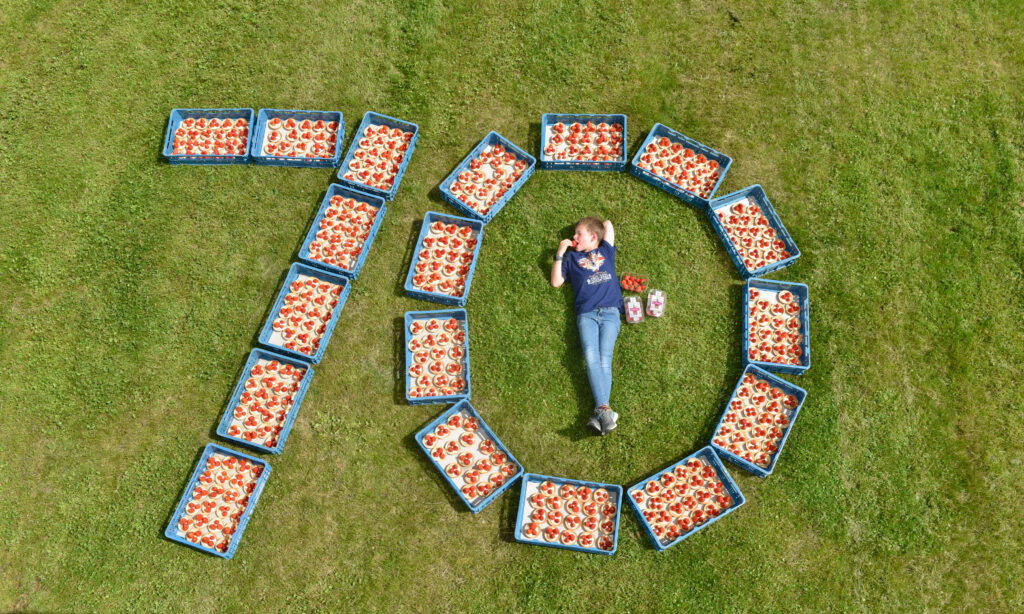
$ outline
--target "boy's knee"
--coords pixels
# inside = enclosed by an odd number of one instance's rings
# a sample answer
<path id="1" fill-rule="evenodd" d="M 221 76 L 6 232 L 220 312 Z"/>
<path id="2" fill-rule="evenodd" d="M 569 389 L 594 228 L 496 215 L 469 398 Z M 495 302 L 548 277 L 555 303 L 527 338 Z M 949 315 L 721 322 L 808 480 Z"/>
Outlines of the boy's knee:
<path id="1" fill-rule="evenodd" d="M 583 354 L 585 362 L 589 365 L 594 366 L 599 366 L 604 364 L 602 358 L 597 350 L 584 350 Z"/>

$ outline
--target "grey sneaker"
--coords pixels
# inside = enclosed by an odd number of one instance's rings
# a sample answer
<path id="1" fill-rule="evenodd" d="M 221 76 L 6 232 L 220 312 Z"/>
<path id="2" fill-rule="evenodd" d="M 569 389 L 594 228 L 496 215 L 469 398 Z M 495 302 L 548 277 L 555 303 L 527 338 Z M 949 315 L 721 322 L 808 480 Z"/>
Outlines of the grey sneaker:
<path id="1" fill-rule="evenodd" d="M 607 434 L 616 428 L 619 415 L 607 406 L 599 407 L 598 420 L 600 423 L 600 429 L 602 436 Z"/>
<path id="2" fill-rule="evenodd" d="M 596 409 L 594 413 L 591 417 L 586 424 L 587 428 L 593 431 L 597 434 L 602 434 L 602 428 L 599 419 L 600 411 Z"/>

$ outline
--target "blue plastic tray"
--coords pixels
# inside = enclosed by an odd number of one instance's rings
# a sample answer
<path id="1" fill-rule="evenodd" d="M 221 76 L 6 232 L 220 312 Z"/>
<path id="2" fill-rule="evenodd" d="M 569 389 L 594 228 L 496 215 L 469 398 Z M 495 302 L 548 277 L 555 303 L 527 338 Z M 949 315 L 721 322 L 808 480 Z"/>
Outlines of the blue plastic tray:
<path id="1" fill-rule="evenodd" d="M 250 354 L 216 431 L 219 436 L 225 439 L 265 453 L 280 454 L 284 446 L 314 373 L 310 363 L 255 347 Z M 304 369 L 306 373 L 300 384 L 300 388 L 293 398 L 293 403 L 278 438 L 278 443 L 274 448 L 251 442 L 239 437 L 230 436 L 227 431 L 233 420 L 233 411 L 245 389 L 245 384 L 252 368 L 260 360 L 277 360 L 283 364 L 287 364 Z"/>
<path id="2" fill-rule="evenodd" d="M 596 554 L 613 555 L 617 550 L 623 491 L 622 487 L 618 485 L 590 482 L 549 476 L 533 473 L 526 473 L 523 478 L 514 536 L 517 541 L 528 544 L 545 546 Z M 524 513 L 526 509 L 527 487 L 531 482 L 541 482 L 549 480 L 557 485 L 569 484 L 576 487 L 587 486 L 592 489 L 603 488 L 613 496 L 617 509 L 615 517 L 615 531 L 613 535 L 613 548 L 608 551 L 601 550 L 597 548 L 587 548 L 576 545 L 568 545 L 529 538 L 523 536 L 522 531 L 524 523 Z"/>
<path id="3" fill-rule="evenodd" d="M 530 155 L 493 130 L 478 144 L 442 182 L 439 189 L 442 198 L 470 219 L 477 220 L 485 224 L 489 223 L 513 196 L 525 183 L 535 171 L 537 160 Z M 527 161 L 528 165 L 521 176 L 498 202 L 494 205 L 486 216 L 480 214 L 460 201 L 450 193 L 449 189 L 452 183 L 456 182 L 458 174 L 469 169 L 471 161 L 477 157 L 487 147 L 499 143 L 518 157 Z"/>
<path id="4" fill-rule="evenodd" d="M 364 192 L 381 196 L 388 201 L 393 200 L 401 182 L 418 141 L 419 132 L 416 124 L 402 120 L 368 111 L 364 115 L 362 120 L 354 134 L 350 147 L 341 165 L 337 176 L 340 183 Z M 392 128 L 399 128 L 406 132 L 412 131 L 414 135 L 391 188 L 386 191 L 357 182 L 344 179 L 345 174 L 356 150 L 358 149 L 358 141 L 362 138 L 366 127 L 371 124 L 386 125 Z"/>
<path id="5" fill-rule="evenodd" d="M 711 446 L 718 455 L 745 470 L 759 477 L 764 478 L 771 474 L 780 455 L 806 397 L 806 391 L 784 380 L 753 365 L 747 365 L 734 390 L 718 423 L 714 428 Z M 729 404 L 735 398 L 744 376 L 748 373 L 765 380 L 789 394 L 795 395 L 799 400 L 797 407 L 791 413 L 789 423 L 784 430 L 783 436 L 778 445 L 778 449 L 772 456 L 770 464 L 767 469 L 761 467 L 742 458 L 715 444 L 713 440 L 724 420 L 726 414 L 729 410 Z"/>
<path id="6" fill-rule="evenodd" d="M 258 340 L 260 344 L 277 352 L 316 364 L 320 363 L 351 289 L 350 281 L 346 278 L 296 261 L 292 265 L 272 308 L 269 316 L 262 329 Z M 325 281 L 342 285 L 343 289 L 338 299 L 338 304 L 335 308 L 319 347 L 312 357 L 270 342 L 274 332 L 272 326 L 284 302 L 284 297 L 288 294 L 290 285 L 300 274 L 312 276 Z"/>
<path id="7" fill-rule="evenodd" d="M 539 167 L 544 170 L 614 171 L 624 171 L 628 157 L 627 116 L 623 114 L 556 114 L 548 113 L 542 115 L 540 152 L 537 158 Z M 613 161 L 593 161 L 589 162 L 546 160 L 543 153 L 548 144 L 546 137 L 548 126 L 560 122 L 568 124 L 576 122 L 585 123 L 589 121 L 596 123 L 621 124 L 623 128 L 622 137 L 623 154 L 621 160 Z"/>
<path id="8" fill-rule="evenodd" d="M 271 466 L 266 461 L 211 443 L 207 444 L 172 517 L 165 531 L 165 536 L 171 540 L 210 554 L 227 559 L 232 559 L 271 472 Z M 182 516 L 201 475 L 205 469 L 208 458 L 215 453 L 219 453 L 245 460 L 263 467 L 261 475 L 257 480 L 257 484 L 254 490 L 249 496 L 249 502 L 238 524 L 230 542 L 227 552 L 222 553 L 214 549 L 207 548 L 201 544 L 194 544 L 183 536 L 178 534 L 178 523 Z"/>
<path id="9" fill-rule="evenodd" d="M 743 304 L 743 314 L 744 320 L 742 342 L 742 349 L 743 365 L 752 364 L 768 371 L 800 375 L 811 367 L 809 323 L 809 293 L 808 288 L 805 284 L 762 279 L 749 279 L 744 287 Z M 749 291 L 752 288 L 775 291 L 789 290 L 797 297 L 801 308 L 800 316 L 801 324 L 800 332 L 803 338 L 801 345 L 802 349 L 802 365 L 789 365 L 760 361 L 753 361 L 749 359 L 750 312 L 749 307 Z"/>
<path id="10" fill-rule="evenodd" d="M 406 293 L 409 297 L 443 304 L 462 307 L 466 304 L 471 284 L 479 258 L 479 254 L 483 239 L 483 222 L 456 216 L 427 211 L 414 251 L 413 260 L 410 266 L 405 285 Z M 415 289 L 412 284 L 412 280 L 415 273 L 415 266 L 418 262 L 418 254 L 422 247 L 423 240 L 429 232 L 429 226 L 438 220 L 447 224 L 454 223 L 461 226 L 469 226 L 476 231 L 477 246 L 474 251 L 474 257 L 469 274 L 466 279 L 465 290 L 462 297 L 455 297 L 444 294 L 427 292 Z"/>
<path id="11" fill-rule="evenodd" d="M 405 364 L 406 398 L 410 405 L 455 403 L 459 400 L 471 398 L 471 380 L 469 344 L 468 318 L 465 309 L 456 309 L 452 310 L 424 311 L 411 311 L 405 313 Z M 410 382 L 409 369 L 413 363 L 412 353 L 408 346 L 413 336 L 410 330 L 410 326 L 414 320 L 426 320 L 435 318 L 444 320 L 454 318 L 462 321 L 463 328 L 466 333 L 466 340 L 464 345 L 466 366 L 465 371 L 466 388 L 464 393 L 456 395 L 424 398 L 413 398 L 409 396 Z"/>
<path id="12" fill-rule="evenodd" d="M 163 154 L 170 164 L 215 165 L 240 164 L 247 164 L 251 162 L 248 145 L 244 154 L 224 156 L 179 155 L 173 154 L 173 135 L 184 118 L 188 117 L 199 118 L 229 118 L 234 119 L 243 118 L 247 119 L 249 131 L 247 145 L 252 143 L 255 113 L 253 109 L 249 108 L 217 109 L 182 109 L 178 108 L 171 111 L 163 149 Z"/>
<path id="13" fill-rule="evenodd" d="M 743 278 L 747 279 L 769 273 L 791 265 L 800 256 L 800 252 L 760 185 L 756 184 L 714 200 L 709 203 L 708 213 L 712 226 L 722 241 L 730 258 Z M 787 258 L 754 270 L 748 270 L 717 215 L 719 209 L 732 205 L 748 196 L 757 203 L 768 219 L 770 224 L 775 230 L 778 238 L 784 241 L 791 256 Z"/>
<path id="14" fill-rule="evenodd" d="M 455 404 L 418 432 L 415 437 L 417 444 L 455 492 L 466 504 L 473 513 L 479 512 L 512 486 L 512 484 L 523 476 L 523 467 L 514 456 L 493 432 L 480 415 L 468 401 L 464 399 Z M 464 496 L 444 470 L 431 455 L 429 450 L 422 442 L 424 436 L 432 432 L 437 425 L 446 421 L 451 415 L 464 411 L 477 418 L 480 425 L 478 430 L 484 432 L 488 438 L 493 440 L 498 450 L 504 452 L 507 456 L 509 461 L 515 464 L 519 470 L 517 474 L 507 480 L 504 484 L 474 506 Z"/>
<path id="15" fill-rule="evenodd" d="M 629 168 L 630 172 L 644 181 L 664 190 L 688 203 L 703 209 L 707 209 L 709 201 L 724 179 L 732 162 L 732 158 L 692 139 L 657 122 L 641 146 L 634 155 Z M 681 188 L 642 168 L 638 167 L 637 163 L 649 144 L 654 138 L 667 137 L 671 140 L 679 142 L 698 153 L 704 154 L 707 158 L 716 160 L 719 164 L 721 169 L 719 179 L 708 198 L 703 198 L 687 190 Z"/>
<path id="16" fill-rule="evenodd" d="M 704 529 L 724 517 L 732 513 L 745 503 L 745 499 L 735 482 L 729 474 L 711 446 L 706 446 L 693 454 L 648 477 L 627 489 L 626 497 L 652 542 L 658 551 L 663 551 L 677 544 L 697 532 Z M 662 544 L 654 534 L 642 511 L 632 498 L 631 493 L 653 478 L 657 477 L 666 472 L 673 471 L 678 465 L 683 464 L 697 456 L 714 467 L 727 492 L 733 501 L 733 505 L 719 515 L 683 534 L 675 540 L 667 544 Z"/>
<path id="17" fill-rule="evenodd" d="M 339 111 L 321 111 L 270 109 L 264 108 L 259 111 L 255 128 L 250 141 L 250 153 L 253 163 L 260 165 L 294 167 L 323 168 L 327 167 L 334 168 L 338 166 L 344 141 L 345 129 L 343 114 Z M 329 158 L 304 158 L 261 154 L 262 143 L 266 130 L 267 122 L 272 118 L 279 118 L 283 120 L 291 118 L 301 121 L 307 119 L 312 120 L 335 121 L 339 122 L 335 154 Z"/>
<path id="18" fill-rule="evenodd" d="M 301 247 L 298 256 L 300 260 L 310 265 L 345 277 L 352 280 L 358 279 L 370 249 L 378 232 L 387 209 L 384 199 L 380 197 L 342 186 L 338 184 L 330 184 L 321 205 Z M 309 245 L 315 238 L 320 229 L 320 225 L 330 204 L 331 198 L 336 195 L 357 200 L 378 209 L 378 213 L 370 230 L 369 236 L 363 245 L 360 255 L 351 270 L 332 265 L 310 258 Z"/>

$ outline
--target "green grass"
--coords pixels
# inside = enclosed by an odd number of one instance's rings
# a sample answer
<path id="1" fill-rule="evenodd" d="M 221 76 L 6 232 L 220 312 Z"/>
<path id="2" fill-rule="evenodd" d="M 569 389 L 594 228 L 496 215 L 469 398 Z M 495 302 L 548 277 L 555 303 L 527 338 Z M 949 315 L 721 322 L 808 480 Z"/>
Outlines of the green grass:
<path id="1" fill-rule="evenodd" d="M 1020 584 L 1024 515 L 1013 497 L 1023 480 L 1020 369 L 1024 357 L 1024 109 L 1022 30 L 1015 3 L 804 3 L 784 9 L 756 3 L 622 6 L 618 3 L 346 3 L 290 9 L 226 1 L 180 8 L 132 3 L 4 3 L 0 21 L 0 460 L 0 609 L 43 611 L 498 610 L 1007 610 L 1024 608 Z M 663 554 L 655 552 L 632 514 L 623 513 L 618 554 L 602 557 L 520 545 L 512 540 L 517 488 L 476 516 L 467 512 L 412 442 L 411 435 L 443 409 L 403 403 L 400 316 L 433 305 L 405 298 L 402 288 L 419 219 L 427 210 L 452 211 L 437 195 L 438 183 L 490 129 L 535 152 L 542 112 L 626 112 L 632 152 L 655 121 L 677 129 L 735 158 L 720 193 L 761 183 L 804 255 L 775 277 L 810 285 L 814 367 L 795 381 L 809 397 L 774 475 L 762 481 L 729 466 L 749 502 L 736 513 Z M 740 371 L 740 279 L 702 213 L 626 174 L 538 172 L 488 227 L 470 298 L 474 404 L 529 471 L 629 485 L 705 444 Z M 161 534 L 223 406 L 334 171 L 253 167 L 170 167 L 158 156 L 172 107 L 340 108 L 352 130 L 366 109 L 418 122 L 420 141 L 281 456 L 233 561 L 227 562 L 166 541 Z M 567 287 L 555 291 L 546 283 L 550 254 L 568 225 L 590 213 L 616 222 L 620 268 L 644 272 L 670 296 L 666 318 L 622 331 L 617 348 L 612 402 L 623 418 L 614 435 L 594 439 L 582 429 L 590 404 Z"/>

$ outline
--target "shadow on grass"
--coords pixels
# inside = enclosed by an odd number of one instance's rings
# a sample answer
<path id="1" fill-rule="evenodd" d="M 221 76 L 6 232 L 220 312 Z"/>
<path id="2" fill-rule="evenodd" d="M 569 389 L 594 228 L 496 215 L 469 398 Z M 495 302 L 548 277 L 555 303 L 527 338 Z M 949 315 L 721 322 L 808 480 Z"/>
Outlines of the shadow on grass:
<path id="1" fill-rule="evenodd" d="M 407 242 L 402 263 L 409 263 L 408 267 L 400 267 L 394 288 L 394 295 L 398 297 L 406 297 L 405 285 L 408 277 L 409 270 L 412 266 L 414 254 L 418 245 L 418 238 L 422 228 L 423 220 L 419 220 L 413 223 L 412 231 L 408 236 Z"/>
<path id="2" fill-rule="evenodd" d="M 228 404 L 234 394 L 238 381 L 242 378 L 249 353 L 246 353 L 241 360 L 234 379 L 235 385 L 228 388 L 227 392 L 219 406 L 223 410 L 217 416 L 208 433 L 208 437 L 212 440 L 217 441 L 225 441 L 234 444 L 239 443 L 233 440 L 225 440 L 216 433 L 225 413 L 230 410 Z M 253 452 L 259 452 L 253 449 Z"/>
<path id="3" fill-rule="evenodd" d="M 404 405 L 408 403 L 406 396 L 406 379 L 407 375 L 405 371 L 405 329 L 404 316 L 393 318 L 393 349 L 392 353 L 393 375 L 393 379 L 395 383 L 393 389 L 393 402 L 397 405 Z"/>
<path id="4" fill-rule="evenodd" d="M 516 524 L 523 481 L 520 473 L 520 478 L 515 486 L 508 489 L 500 498 L 502 502 L 499 512 L 499 519 L 498 523 L 499 537 L 502 541 L 509 543 L 518 543 L 515 537 Z"/>
<path id="5" fill-rule="evenodd" d="M 263 313 L 262 317 L 259 321 L 263 323 L 256 330 L 250 340 L 250 346 L 255 347 L 261 347 L 259 340 L 263 327 L 272 314 L 272 311 L 281 289 L 288 275 L 290 264 L 283 268 L 280 274 L 276 286 L 279 290 L 272 294 L 266 308 Z M 268 347 L 272 351 L 279 351 L 279 349 Z"/>
<path id="6" fill-rule="evenodd" d="M 457 513 L 470 514 L 473 513 L 466 504 L 442 475 L 439 468 L 423 451 L 416 439 L 416 434 L 434 420 L 436 416 L 428 419 L 411 433 L 402 438 L 402 444 L 409 454 L 414 457 L 424 471 L 443 493 Z"/>
<path id="7" fill-rule="evenodd" d="M 527 146 L 523 148 L 528 153 L 533 152 L 537 152 L 537 154 L 530 153 L 532 155 L 536 155 L 539 163 L 539 154 L 541 153 L 542 131 L 542 126 L 541 122 L 530 122 L 528 129 L 528 139 Z"/>
<path id="8" fill-rule="evenodd" d="M 702 432 L 706 434 L 705 440 L 710 442 L 714 435 L 714 429 L 726 408 L 727 404 L 744 368 L 742 356 L 743 320 L 743 304 L 744 284 L 730 286 L 730 290 L 735 311 L 739 315 L 732 320 L 734 324 L 731 339 L 735 339 L 736 351 L 729 353 L 727 357 L 726 368 L 722 370 L 722 384 L 719 395 L 714 399 L 716 403 L 713 407 L 713 411 L 707 413 Z"/>
<path id="9" fill-rule="evenodd" d="M 441 182 L 429 189 L 428 196 L 428 200 L 440 206 L 447 206 L 447 203 L 443 199 L 441 195 Z"/>
<path id="10" fill-rule="evenodd" d="M 306 223 L 304 224 L 305 231 L 300 235 L 299 240 L 291 256 L 291 261 L 296 262 L 300 261 L 300 251 L 307 237 L 310 228 L 318 215 L 324 199 L 326 197 L 329 186 L 318 195 L 316 201 L 316 205 L 311 211 Z M 331 184 L 336 183 L 331 181 Z"/>
<path id="11" fill-rule="evenodd" d="M 649 128 L 641 134 L 636 134 L 631 126 L 629 129 L 632 133 L 632 143 L 630 143 L 630 147 L 625 151 L 626 157 L 626 168 L 624 172 L 629 173 L 629 168 L 632 160 L 646 139 L 651 129 Z"/>

